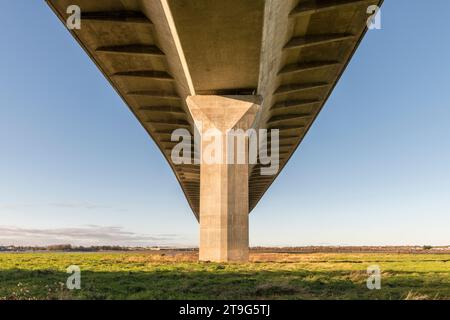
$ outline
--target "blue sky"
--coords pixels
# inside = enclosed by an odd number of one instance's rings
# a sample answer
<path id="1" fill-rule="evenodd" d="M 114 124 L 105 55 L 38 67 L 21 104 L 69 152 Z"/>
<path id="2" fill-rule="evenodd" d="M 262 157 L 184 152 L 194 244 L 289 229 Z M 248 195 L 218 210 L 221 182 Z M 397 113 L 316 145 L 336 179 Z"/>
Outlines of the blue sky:
<path id="1" fill-rule="evenodd" d="M 317 121 L 285 169 L 250 216 L 250 245 L 376 245 L 419 244 L 450 245 L 450 40 L 450 29 L 446 13 L 450 11 L 450 1 L 434 0 L 432 7 L 419 0 L 386 0 L 382 12 L 382 29 L 369 32 Z M 59 242 L 86 243 L 198 245 L 198 225 L 173 174 L 155 145 L 101 74 L 43 1 L 11 0 L 5 2 L 1 11 L 0 92 L 0 244 L 45 244 Z"/>

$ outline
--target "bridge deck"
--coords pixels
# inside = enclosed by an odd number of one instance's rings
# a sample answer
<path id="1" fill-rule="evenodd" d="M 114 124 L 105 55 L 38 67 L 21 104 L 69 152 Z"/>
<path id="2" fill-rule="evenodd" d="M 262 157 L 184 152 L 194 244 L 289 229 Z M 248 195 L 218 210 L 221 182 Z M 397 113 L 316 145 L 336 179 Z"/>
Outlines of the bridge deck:
<path id="1" fill-rule="evenodd" d="M 199 215 L 200 165 L 174 165 L 170 156 L 174 143 L 170 140 L 173 129 L 185 128 L 194 133 L 194 124 L 186 104 L 186 97 L 193 94 L 260 94 L 264 102 L 257 118 L 257 127 L 280 129 L 280 168 L 284 167 L 301 142 L 327 100 L 366 31 L 367 9 L 369 5 L 382 5 L 380 0 L 214 0 L 151 0 L 48 0 L 49 4 L 64 23 L 67 18 L 66 8 L 71 5 L 78 5 L 82 11 L 82 28 L 71 32 L 119 94 L 158 146 L 174 172 L 197 219 Z M 251 168 L 249 180 L 249 206 L 253 209 L 276 177 L 259 175 L 260 164 Z M 168 19 L 168 9 L 173 20 Z"/>

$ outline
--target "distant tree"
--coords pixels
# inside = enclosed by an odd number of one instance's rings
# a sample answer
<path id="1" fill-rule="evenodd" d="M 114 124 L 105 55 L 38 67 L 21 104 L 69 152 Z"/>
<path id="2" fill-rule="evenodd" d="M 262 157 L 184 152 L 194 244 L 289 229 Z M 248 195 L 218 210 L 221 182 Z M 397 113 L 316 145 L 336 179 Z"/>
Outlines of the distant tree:
<path id="1" fill-rule="evenodd" d="M 72 250 L 72 245 L 68 244 L 59 244 L 57 245 L 51 245 L 47 246 L 47 250 L 52 251 L 68 251 Z"/>

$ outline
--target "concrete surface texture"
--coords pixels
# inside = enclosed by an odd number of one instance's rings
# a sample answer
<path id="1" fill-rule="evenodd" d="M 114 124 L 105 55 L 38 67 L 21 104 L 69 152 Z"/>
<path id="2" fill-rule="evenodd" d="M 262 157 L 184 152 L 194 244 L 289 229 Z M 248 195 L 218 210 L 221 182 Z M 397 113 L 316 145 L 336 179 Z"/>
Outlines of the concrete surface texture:
<path id="1" fill-rule="evenodd" d="M 81 8 L 81 28 L 70 31 L 115 89 L 158 146 L 177 178 L 195 216 L 201 225 L 201 246 L 205 259 L 220 260 L 245 260 L 247 255 L 248 232 L 243 232 L 248 222 L 246 215 L 254 208 L 278 175 L 266 176 L 260 174 L 261 164 L 246 166 L 215 166 L 192 164 L 175 164 L 171 158 L 172 149 L 178 143 L 171 140 L 173 130 L 183 128 L 193 135 L 196 129 L 195 119 L 221 115 L 206 123 L 223 129 L 241 125 L 247 128 L 249 119 L 254 118 L 251 125 L 256 129 L 280 129 L 279 162 L 281 171 L 301 142 L 324 105 L 367 30 L 368 10 L 369 5 L 381 5 L 382 0 L 106 0 L 46 0 L 64 25 L 70 16 L 66 8 L 75 4 Z M 238 97 L 260 96 L 263 101 L 245 105 Z M 205 227 L 203 216 L 211 220 L 211 227 Z M 205 196 L 204 189 L 213 189 L 212 196 Z M 244 114 L 246 106 L 253 111 Z M 238 216 L 237 221 L 225 221 Z M 217 96 L 236 96 L 223 99 Z M 196 159 L 201 156 L 193 152 Z"/>
<path id="2" fill-rule="evenodd" d="M 208 148 L 211 144 L 215 145 L 217 139 L 222 142 L 218 145 L 222 152 L 215 151 L 218 161 L 209 161 L 205 159 L 201 161 L 200 188 L 200 246 L 199 259 L 205 261 L 248 261 L 249 236 L 248 221 L 249 206 L 248 199 L 248 182 L 249 168 L 248 161 L 239 164 L 236 158 L 238 139 L 228 134 L 229 130 L 241 130 L 245 131 L 252 127 L 261 99 L 255 96 L 194 96 L 187 99 L 187 103 L 194 119 L 199 124 L 196 129 L 200 131 L 202 149 Z M 218 132 L 210 139 L 204 139 L 207 131 Z M 229 143 L 228 139 L 234 139 L 233 143 Z M 233 157 L 227 157 L 233 151 Z M 208 153 L 200 152 L 203 156 Z"/>

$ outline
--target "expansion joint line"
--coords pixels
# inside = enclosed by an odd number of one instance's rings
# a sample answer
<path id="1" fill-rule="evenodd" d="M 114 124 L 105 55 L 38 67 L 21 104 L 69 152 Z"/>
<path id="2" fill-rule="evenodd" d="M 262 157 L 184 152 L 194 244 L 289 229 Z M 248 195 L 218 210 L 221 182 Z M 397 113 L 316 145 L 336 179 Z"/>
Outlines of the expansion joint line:
<path id="1" fill-rule="evenodd" d="M 193 97 L 196 95 L 192 80 L 189 69 L 179 37 L 174 20 L 170 7 L 167 0 L 160 0 L 169 27 L 172 35 L 183 70 L 186 78 L 190 93 Z"/>

